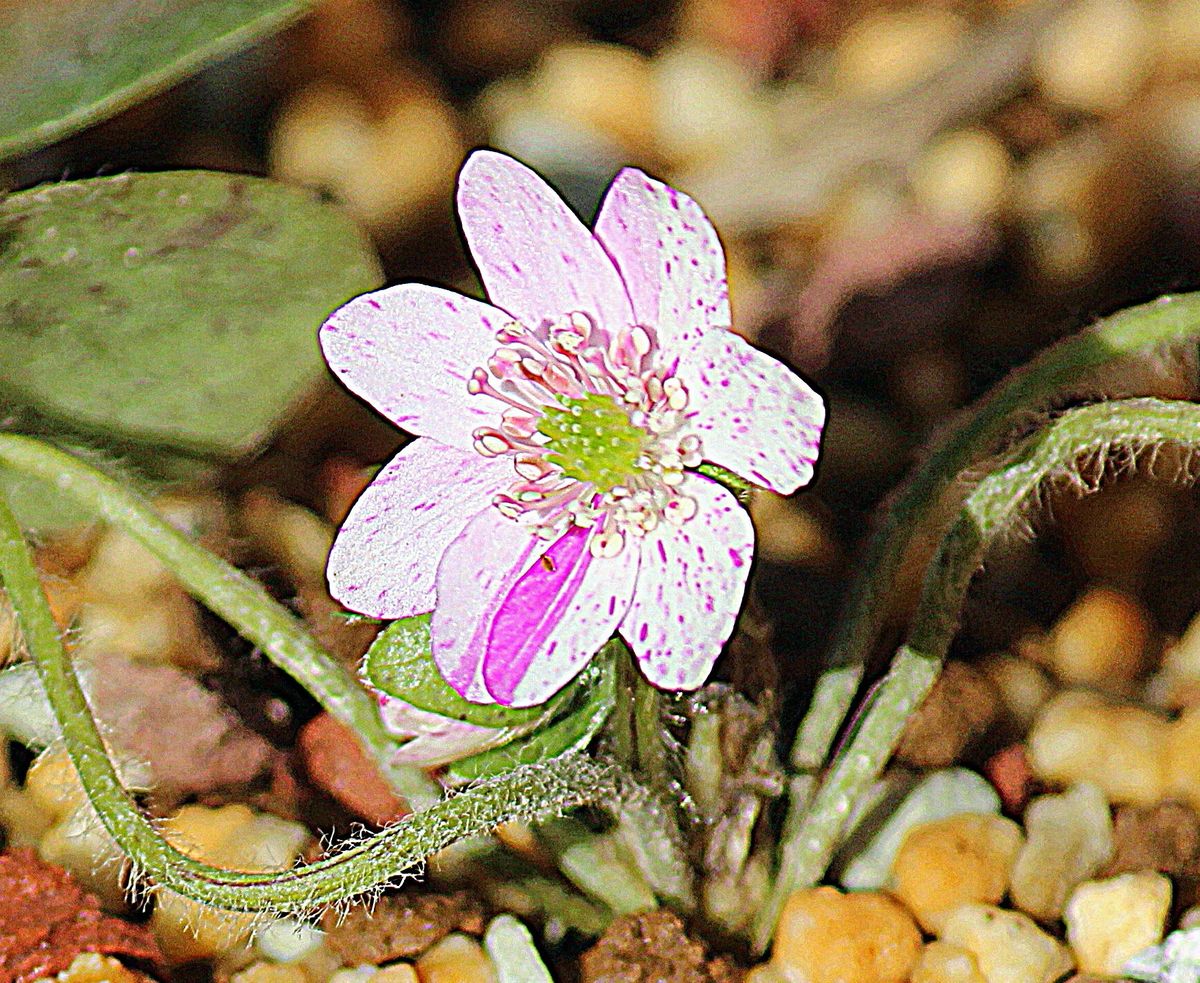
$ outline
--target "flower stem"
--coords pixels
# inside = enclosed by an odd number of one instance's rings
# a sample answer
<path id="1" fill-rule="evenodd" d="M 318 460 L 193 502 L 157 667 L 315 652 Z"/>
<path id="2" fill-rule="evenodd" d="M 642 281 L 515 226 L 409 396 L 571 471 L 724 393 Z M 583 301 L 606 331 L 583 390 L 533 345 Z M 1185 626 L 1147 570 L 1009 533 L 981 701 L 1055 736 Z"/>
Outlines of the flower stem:
<path id="1" fill-rule="evenodd" d="M 392 764 L 393 740 L 383 728 L 376 705 L 347 669 L 325 652 L 295 616 L 279 605 L 259 583 L 198 545 L 162 518 L 145 498 L 75 456 L 36 439 L 18 435 L 0 434 L 0 465 L 48 483 L 144 546 L 177 577 L 189 592 L 263 650 L 267 657 L 300 683 L 324 709 L 353 732 L 394 788 L 415 809 L 430 805 L 438 799 L 437 789 L 418 769 Z"/>
<path id="2" fill-rule="evenodd" d="M 956 631 L 968 586 L 989 544 L 1012 525 L 1043 483 L 1060 479 L 1084 493 L 1097 490 L 1106 465 L 1113 461 L 1132 469 L 1138 464 L 1138 452 L 1168 445 L 1200 451 L 1200 406 L 1185 402 L 1148 399 L 1129 399 L 1095 404 L 1071 410 L 1021 444 L 1008 461 L 986 476 L 968 497 L 929 565 L 908 642 L 899 649 L 888 672 L 869 697 L 856 727 L 837 756 L 805 814 L 781 848 L 781 866 L 770 896 L 756 922 L 754 943 L 760 952 L 766 949 L 782 906 L 790 892 L 815 884 L 825 872 L 850 809 L 883 768 L 899 740 L 907 720 L 931 689 Z M 1082 477 L 1077 464 L 1091 455 L 1098 464 L 1093 478 Z M 1166 477 L 1172 481 L 1195 480 L 1184 465 Z M 1154 477 L 1152 456 L 1146 470 Z"/>
<path id="3" fill-rule="evenodd" d="M 634 667 L 633 717 L 636 752 L 640 770 L 644 773 L 652 788 L 660 794 L 668 790 L 672 785 L 666 747 L 663 741 L 662 693 L 645 679 L 643 674 Z"/>
<path id="4" fill-rule="evenodd" d="M 200 903 L 228 910 L 301 915 L 358 896 L 421 864 L 428 855 L 461 838 L 488 832 L 501 822 L 535 819 L 618 793 L 618 770 L 611 765 L 575 755 L 521 768 L 437 803 L 326 859 L 281 873 L 255 873 L 225 870 L 195 861 L 172 847 L 143 816 L 117 776 L 55 624 L 24 537 L 10 508 L 0 499 L 0 573 L 23 636 L 58 721 L 70 758 L 102 823 L 139 870 L 151 876 L 157 888 L 167 888 Z"/>

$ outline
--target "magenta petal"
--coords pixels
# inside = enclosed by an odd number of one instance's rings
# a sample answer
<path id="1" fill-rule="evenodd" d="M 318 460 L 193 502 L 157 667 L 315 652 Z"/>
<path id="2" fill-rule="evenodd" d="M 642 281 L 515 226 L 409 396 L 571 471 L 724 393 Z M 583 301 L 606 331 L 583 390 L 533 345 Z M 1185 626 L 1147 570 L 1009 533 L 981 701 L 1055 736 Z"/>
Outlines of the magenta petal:
<path id="1" fill-rule="evenodd" d="M 431 626 L 433 658 L 444 678 L 463 698 L 480 703 L 495 702 L 483 683 L 482 666 L 492 622 L 503 599 L 545 547 L 545 543 L 489 505 L 469 521 L 443 554 L 437 570 L 438 604 L 434 611 Z"/>
<path id="2" fill-rule="evenodd" d="M 504 599 L 493 621 L 483 668 L 485 686 L 498 703 L 526 707 L 544 702 L 574 677 L 616 630 L 629 604 L 636 576 L 638 552 L 632 544 L 614 558 L 595 558 L 590 551 L 591 530 L 574 526 L 531 565 Z"/>
<path id="3" fill-rule="evenodd" d="M 594 232 L 616 264 L 628 290 L 638 322 L 656 329 L 661 347 L 669 353 L 687 349 L 709 328 L 728 328 L 731 322 L 723 249 L 716 232 L 698 205 L 688 196 L 629 167 L 618 174 L 602 203 Z"/>
<path id="4" fill-rule="evenodd" d="M 821 434 L 826 415 L 824 399 L 786 365 L 757 350 L 732 332 L 711 332 L 703 336 L 690 353 L 682 358 L 677 373 L 689 391 L 689 428 L 701 438 L 703 459 L 725 467 L 753 483 L 787 495 L 811 481 L 819 451 Z"/>
<path id="5" fill-rule="evenodd" d="M 690 690 L 703 685 L 730 634 L 741 605 L 753 554 L 754 532 L 748 515 L 725 488 L 699 475 L 688 474 L 680 489 L 698 502 L 697 514 L 680 528 L 662 524 L 643 541 L 641 565 L 632 602 L 619 630 L 632 648 L 648 680 L 663 689 Z"/>
<path id="6" fill-rule="evenodd" d="M 435 573 L 442 553 L 473 516 L 514 476 L 508 459 L 487 459 L 472 451 L 464 451 L 427 439 L 418 439 L 401 450 L 380 472 L 356 502 L 337 535 L 329 557 L 327 570 L 331 594 L 349 608 L 378 618 L 393 619 L 430 611 L 435 605 Z"/>
<path id="7" fill-rule="evenodd" d="M 403 429 L 466 449 L 473 447 L 473 431 L 480 426 L 494 426 L 504 407 L 488 396 L 468 394 L 467 383 L 473 368 L 484 366 L 497 349 L 496 331 L 512 319 L 494 307 L 461 295 L 422 284 L 405 284 L 357 297 L 333 313 L 320 332 L 321 344 L 330 367 L 350 389 Z"/>
<path id="8" fill-rule="evenodd" d="M 599 326 L 610 330 L 627 326 L 634 321 L 628 295 L 612 260 L 574 213 L 536 173 L 508 156 L 486 150 L 473 153 L 459 174 L 458 207 L 463 230 L 491 301 L 530 328 L 573 311 L 587 312 Z"/>

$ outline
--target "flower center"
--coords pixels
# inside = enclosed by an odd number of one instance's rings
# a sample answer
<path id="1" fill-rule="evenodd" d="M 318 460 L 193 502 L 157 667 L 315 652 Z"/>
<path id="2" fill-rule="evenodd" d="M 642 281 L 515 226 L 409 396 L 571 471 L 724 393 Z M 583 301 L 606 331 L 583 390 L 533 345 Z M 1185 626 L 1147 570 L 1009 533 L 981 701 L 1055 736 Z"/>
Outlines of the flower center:
<path id="1" fill-rule="evenodd" d="M 637 324 L 614 331 L 597 330 L 588 316 L 575 311 L 534 331 L 514 321 L 496 334 L 500 345 L 486 366 L 474 369 L 467 387 L 472 394 L 487 394 L 506 406 L 495 426 L 475 430 L 475 449 L 486 457 L 509 456 L 519 480 L 493 500 L 500 512 L 546 539 L 557 539 L 573 525 L 594 528 L 590 549 L 597 556 L 619 555 L 628 537 L 646 536 L 664 520 L 680 526 L 696 515 L 696 501 L 680 491 L 685 469 L 698 466 L 702 459 L 699 437 L 686 431 L 688 392 L 658 351 L 653 330 Z"/>
<path id="2" fill-rule="evenodd" d="M 648 441 L 646 431 L 632 424 L 627 408 L 610 395 L 589 392 L 579 397 L 559 396 L 560 406 L 543 407 L 536 430 L 546 438 L 546 460 L 559 468 L 563 476 L 592 484 L 598 493 L 605 493 L 635 477 Z"/>

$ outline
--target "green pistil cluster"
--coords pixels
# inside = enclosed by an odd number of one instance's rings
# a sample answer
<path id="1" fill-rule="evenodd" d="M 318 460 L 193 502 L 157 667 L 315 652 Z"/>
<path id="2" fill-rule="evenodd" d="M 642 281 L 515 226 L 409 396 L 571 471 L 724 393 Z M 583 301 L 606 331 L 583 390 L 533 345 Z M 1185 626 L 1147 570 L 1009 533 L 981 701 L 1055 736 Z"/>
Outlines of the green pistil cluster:
<path id="1" fill-rule="evenodd" d="M 565 476 L 590 483 L 601 493 L 627 482 L 638 470 L 638 462 L 646 447 L 648 434 L 632 424 L 625 407 L 612 396 L 589 393 L 581 397 L 558 396 L 559 406 L 544 407 L 538 426 L 538 431 L 548 439 L 546 460 L 560 468 Z"/>

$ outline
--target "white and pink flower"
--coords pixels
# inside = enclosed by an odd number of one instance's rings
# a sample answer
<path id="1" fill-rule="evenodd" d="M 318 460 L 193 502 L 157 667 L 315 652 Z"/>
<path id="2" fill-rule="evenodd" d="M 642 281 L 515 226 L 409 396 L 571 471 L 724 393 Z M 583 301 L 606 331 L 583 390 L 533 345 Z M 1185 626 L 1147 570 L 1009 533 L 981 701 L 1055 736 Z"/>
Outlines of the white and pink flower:
<path id="1" fill-rule="evenodd" d="M 568 682 L 615 631 L 625 638 L 651 682 L 668 689 L 694 689 L 705 681 L 740 609 L 754 546 L 750 519 L 726 488 L 693 470 L 704 461 L 717 464 L 760 486 L 789 494 L 812 478 L 825 414 L 823 401 L 799 376 L 732 333 L 722 248 L 712 226 L 692 199 L 632 168 L 616 176 L 591 232 L 535 173 L 506 155 L 479 150 L 464 164 L 458 187 L 459 216 L 491 304 L 421 284 L 405 284 L 356 298 L 333 314 L 320 333 L 328 363 L 347 385 L 400 427 L 420 436 L 388 463 L 352 509 L 333 546 L 328 571 L 332 593 L 350 609 L 388 620 L 431 611 L 433 658 L 451 686 L 470 701 L 518 706 L 538 705 Z"/>

